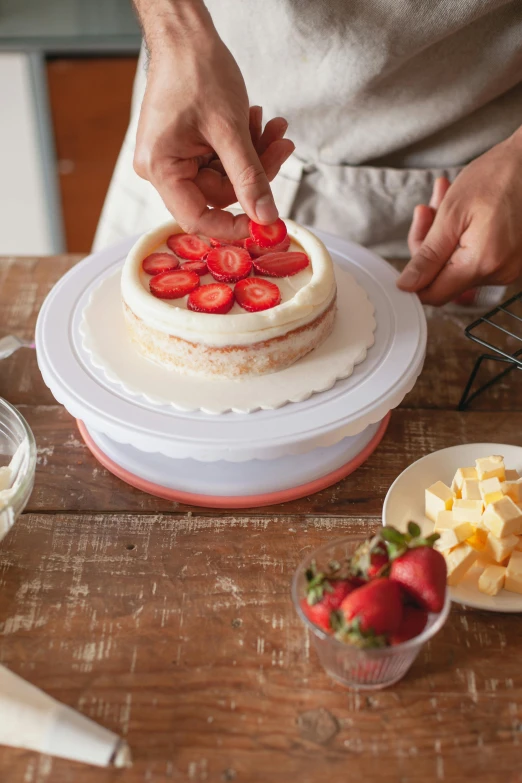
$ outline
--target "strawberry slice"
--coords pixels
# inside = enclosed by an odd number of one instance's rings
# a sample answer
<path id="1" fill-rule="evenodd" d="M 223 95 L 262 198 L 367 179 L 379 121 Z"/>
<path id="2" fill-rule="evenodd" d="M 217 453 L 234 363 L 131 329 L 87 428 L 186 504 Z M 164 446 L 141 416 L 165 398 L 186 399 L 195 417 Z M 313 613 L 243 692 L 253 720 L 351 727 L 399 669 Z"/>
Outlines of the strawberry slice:
<path id="1" fill-rule="evenodd" d="M 310 262 L 308 257 L 305 253 L 299 252 L 284 252 L 282 253 L 269 253 L 253 260 L 253 264 L 258 273 L 266 276 L 279 278 L 293 276 L 308 266 Z"/>
<path id="2" fill-rule="evenodd" d="M 234 303 L 234 294 L 231 288 L 227 285 L 223 283 L 215 283 L 201 286 L 195 290 L 189 295 L 187 303 L 188 309 L 198 312 L 213 314 L 224 314 L 228 313 Z"/>
<path id="3" fill-rule="evenodd" d="M 163 299 L 175 299 L 184 297 L 199 287 L 200 283 L 199 275 L 192 271 L 186 271 L 181 268 L 176 270 L 163 272 L 151 278 L 149 285 L 151 293 L 158 298 Z"/>
<path id="4" fill-rule="evenodd" d="M 167 245 L 175 254 L 184 259 L 191 260 L 200 260 L 204 258 L 209 251 L 209 245 L 196 235 L 188 234 L 172 234 L 166 241 Z"/>
<path id="5" fill-rule="evenodd" d="M 287 235 L 283 241 L 276 245 L 271 247 L 265 248 L 258 245 L 250 238 L 244 239 L 244 246 L 248 251 L 252 258 L 257 258 L 268 253 L 275 252 L 284 252 L 289 249 L 291 242 L 291 238 Z"/>
<path id="6" fill-rule="evenodd" d="M 281 295 L 278 286 L 271 282 L 260 278 L 252 277 L 241 280 L 237 283 L 234 290 L 236 300 L 241 307 L 249 312 L 256 312 L 269 309 L 278 305 L 281 300 Z"/>
<path id="7" fill-rule="evenodd" d="M 212 248 L 216 248 L 224 246 L 234 246 L 243 248 L 246 245 L 244 244 L 247 240 L 244 239 L 240 240 L 221 240 L 214 238 L 209 238 L 209 241 Z"/>
<path id="8" fill-rule="evenodd" d="M 248 276 L 252 269 L 252 261 L 247 251 L 243 248 L 237 248 L 233 246 L 223 246 L 221 247 L 212 249 L 209 253 L 206 260 L 208 269 L 211 275 L 219 282 L 236 282 Z"/>
<path id="9" fill-rule="evenodd" d="M 273 223 L 265 226 L 249 221 L 249 231 L 253 242 L 261 247 L 272 247 L 282 242 L 287 235 L 287 229 L 285 224 L 280 218 Z"/>
<path id="10" fill-rule="evenodd" d="M 145 272 L 150 275 L 154 275 L 175 269 L 179 266 L 179 260 L 173 255 L 166 252 L 156 252 L 147 256 L 142 263 L 142 267 Z"/>
<path id="11" fill-rule="evenodd" d="M 194 272 L 200 277 L 206 275 L 208 271 L 206 262 L 202 260 L 196 260 L 192 261 L 188 261 L 182 264 L 181 269 Z"/>

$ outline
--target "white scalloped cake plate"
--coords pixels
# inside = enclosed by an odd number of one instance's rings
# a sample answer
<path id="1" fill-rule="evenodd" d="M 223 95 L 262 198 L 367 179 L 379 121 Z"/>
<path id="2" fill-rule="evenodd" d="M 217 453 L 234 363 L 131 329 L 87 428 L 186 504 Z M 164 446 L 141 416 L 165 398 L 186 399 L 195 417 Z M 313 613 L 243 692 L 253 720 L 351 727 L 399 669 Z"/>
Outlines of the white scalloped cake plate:
<path id="1" fill-rule="evenodd" d="M 433 532 L 433 523 L 424 516 L 424 497 L 425 489 L 440 479 L 449 486 L 458 468 L 474 465 L 475 459 L 495 454 L 503 455 L 508 468 L 517 469 L 522 475 L 522 447 L 513 445 L 493 443 L 473 443 L 454 446 L 431 453 L 415 462 L 399 475 L 389 489 L 384 502 L 382 519 L 384 525 L 392 526 L 404 531 L 409 520 L 417 522 L 425 533 Z M 458 585 L 450 588 L 452 601 L 474 608 L 497 612 L 522 612 L 522 595 L 503 590 L 496 596 L 489 596 L 481 592 L 478 587 L 478 579 L 483 569 L 479 566 L 473 566 Z"/>
<path id="2" fill-rule="evenodd" d="M 338 380 L 347 378 L 353 373 L 354 367 L 365 359 L 368 350 L 373 344 L 376 325 L 373 307 L 364 290 L 348 272 L 335 268 L 338 291 L 338 307 L 333 332 L 323 344 L 289 367 L 276 373 L 237 380 L 208 379 L 189 375 L 162 367 L 143 357 L 128 335 L 121 306 L 120 271 L 103 278 L 92 293 L 80 326 L 84 348 L 89 355 L 93 365 L 103 371 L 109 381 L 120 384 L 128 394 L 141 396 L 154 405 L 171 405 L 178 410 L 190 412 L 199 410 L 211 414 L 221 414 L 231 412 L 247 414 L 260 410 L 275 410 L 291 402 L 302 402 L 317 393 L 331 389 Z"/>

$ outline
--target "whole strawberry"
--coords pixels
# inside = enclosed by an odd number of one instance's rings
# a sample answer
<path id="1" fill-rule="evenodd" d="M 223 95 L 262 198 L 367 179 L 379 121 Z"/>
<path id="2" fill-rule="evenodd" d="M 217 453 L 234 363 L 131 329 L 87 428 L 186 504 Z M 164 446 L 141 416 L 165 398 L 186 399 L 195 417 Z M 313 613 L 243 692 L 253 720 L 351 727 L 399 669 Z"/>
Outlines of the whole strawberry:
<path id="1" fill-rule="evenodd" d="M 355 588 L 349 579 L 336 578 L 334 572 L 325 573 L 317 571 L 315 564 L 312 564 L 306 573 L 307 583 L 307 596 L 301 600 L 301 609 L 310 621 L 325 631 L 332 632 L 331 619 L 332 613 L 339 609 L 343 600 Z"/>
<path id="2" fill-rule="evenodd" d="M 397 631 L 389 636 L 389 644 L 396 645 L 405 642 L 419 635 L 424 629 L 427 623 L 428 615 L 426 611 L 413 606 L 403 606 L 403 615 L 401 623 Z"/>
<path id="3" fill-rule="evenodd" d="M 400 588 L 397 583 L 387 578 L 377 578 L 351 592 L 343 601 L 340 607 L 340 611 L 344 624 L 344 633 L 353 629 L 363 634 L 372 634 L 378 637 L 385 637 L 397 631 L 401 623 L 403 611 Z"/>
<path id="4" fill-rule="evenodd" d="M 394 582 L 402 588 L 407 596 L 412 599 L 417 606 L 426 611 L 437 613 L 443 609 L 446 588 L 447 570 L 446 561 L 441 553 L 427 546 L 423 546 L 418 548 L 410 549 L 392 562 L 390 573 L 390 581 Z"/>

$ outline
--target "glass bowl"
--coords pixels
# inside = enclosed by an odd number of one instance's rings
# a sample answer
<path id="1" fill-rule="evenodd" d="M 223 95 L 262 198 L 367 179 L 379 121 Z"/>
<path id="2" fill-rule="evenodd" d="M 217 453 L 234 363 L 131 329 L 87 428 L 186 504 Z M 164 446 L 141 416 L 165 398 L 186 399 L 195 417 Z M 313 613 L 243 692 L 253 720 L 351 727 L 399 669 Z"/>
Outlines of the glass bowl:
<path id="1" fill-rule="evenodd" d="M 297 613 L 310 634 L 321 663 L 329 676 L 348 688 L 362 690 L 376 690 L 390 686 L 402 679 L 412 665 L 424 644 L 436 634 L 446 622 L 451 606 L 451 600 L 447 589 L 443 608 L 439 614 L 429 614 L 427 625 L 422 633 L 409 641 L 393 646 L 374 649 L 361 649 L 342 642 L 322 630 L 311 622 L 301 609 L 300 602 L 305 595 L 306 579 L 305 573 L 314 560 L 320 569 L 331 561 L 340 561 L 350 556 L 364 539 L 359 536 L 352 536 L 336 540 L 313 551 L 300 564 L 294 576 L 292 586 L 292 597 Z"/>
<path id="2" fill-rule="evenodd" d="M 27 423 L 18 410 L 0 397 L 0 468 L 11 465 L 14 470 L 13 483 L 12 487 L 0 492 L 0 542 L 26 506 L 33 488 L 36 464 L 36 446 L 33 434 Z"/>

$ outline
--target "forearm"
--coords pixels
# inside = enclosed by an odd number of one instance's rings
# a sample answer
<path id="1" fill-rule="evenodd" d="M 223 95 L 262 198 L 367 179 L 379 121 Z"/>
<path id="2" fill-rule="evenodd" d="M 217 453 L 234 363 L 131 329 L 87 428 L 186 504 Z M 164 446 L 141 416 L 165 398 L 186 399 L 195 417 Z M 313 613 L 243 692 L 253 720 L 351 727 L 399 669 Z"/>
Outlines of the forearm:
<path id="1" fill-rule="evenodd" d="M 191 39 L 203 39 L 211 35 L 216 35 L 212 20 L 203 0 L 133 0 L 141 25 L 146 45 L 150 53 L 160 52 L 164 45 L 171 45 L 173 41 Z"/>

